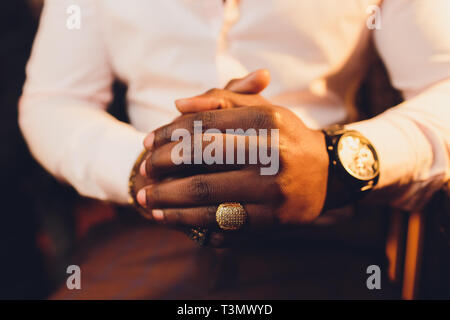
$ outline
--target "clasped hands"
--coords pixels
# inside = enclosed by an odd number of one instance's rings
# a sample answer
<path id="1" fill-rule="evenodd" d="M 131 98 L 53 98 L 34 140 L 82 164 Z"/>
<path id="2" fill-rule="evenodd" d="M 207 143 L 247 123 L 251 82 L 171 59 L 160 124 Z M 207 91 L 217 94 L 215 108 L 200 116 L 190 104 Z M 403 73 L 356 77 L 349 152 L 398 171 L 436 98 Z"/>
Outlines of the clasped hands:
<path id="1" fill-rule="evenodd" d="M 271 228 L 278 225 L 295 225 L 308 223 L 316 219 L 323 208 L 326 196 L 329 163 L 323 132 L 309 128 L 295 115 L 289 109 L 271 104 L 259 94 L 267 87 L 270 81 L 270 73 L 266 70 L 258 70 L 241 79 L 231 80 L 224 89 L 213 89 L 195 97 L 177 100 L 175 104 L 181 115 L 172 122 L 149 133 L 144 142 L 147 153 L 140 165 L 140 175 L 145 178 L 145 185 L 137 192 L 137 200 L 146 211 L 145 217 L 164 224 L 213 228 L 218 228 L 215 216 L 218 205 L 225 202 L 240 202 L 244 207 L 248 216 L 245 230 L 259 230 Z M 174 150 L 180 142 L 172 141 L 174 132 L 185 132 L 194 135 L 195 125 L 201 122 L 203 135 L 199 146 L 203 152 L 211 141 L 223 139 L 223 158 L 229 157 L 233 160 L 239 152 L 239 144 L 234 142 L 234 150 L 225 149 L 226 140 L 239 138 L 226 133 L 226 129 L 256 129 L 267 129 L 268 137 L 259 137 L 253 141 L 259 147 L 271 145 L 271 152 L 277 154 L 279 163 L 276 173 L 263 175 L 261 170 L 262 164 L 238 161 L 213 163 L 205 161 L 195 161 L 193 152 L 188 155 L 183 154 L 184 163 L 174 163 Z M 251 137 L 247 135 L 245 139 L 246 159 L 249 159 Z M 271 136 L 271 129 L 277 129 L 277 142 Z M 212 139 L 205 131 L 209 129 L 215 129 Z M 195 141 L 190 144 L 194 152 Z"/>

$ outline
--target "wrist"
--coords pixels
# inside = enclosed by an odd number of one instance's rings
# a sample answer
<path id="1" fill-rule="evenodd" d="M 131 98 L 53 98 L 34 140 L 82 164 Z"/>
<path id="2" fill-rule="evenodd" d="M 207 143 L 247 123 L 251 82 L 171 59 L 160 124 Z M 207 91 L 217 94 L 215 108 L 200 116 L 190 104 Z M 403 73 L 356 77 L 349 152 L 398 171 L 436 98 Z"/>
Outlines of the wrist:
<path id="1" fill-rule="evenodd" d="M 364 197 L 377 184 L 379 176 L 379 163 L 377 154 L 374 148 L 368 139 L 358 132 L 353 130 L 348 130 L 339 126 L 333 126 L 323 131 L 325 135 L 326 147 L 329 158 L 329 163 L 327 189 L 327 194 L 324 209 L 335 209 L 357 201 Z"/>

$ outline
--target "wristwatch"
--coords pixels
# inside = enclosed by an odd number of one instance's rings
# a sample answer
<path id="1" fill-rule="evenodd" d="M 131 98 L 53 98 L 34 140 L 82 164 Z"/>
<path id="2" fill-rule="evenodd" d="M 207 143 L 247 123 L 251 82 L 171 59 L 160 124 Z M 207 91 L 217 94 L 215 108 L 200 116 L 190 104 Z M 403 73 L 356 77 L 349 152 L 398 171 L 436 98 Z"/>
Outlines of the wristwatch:
<path id="1" fill-rule="evenodd" d="M 356 130 L 347 130 L 344 126 L 336 125 L 323 130 L 330 162 L 327 191 L 327 197 L 325 203 L 325 209 L 338 208 L 359 200 L 377 185 L 379 177 L 379 161 L 377 153 L 374 147 L 369 140 Z"/>

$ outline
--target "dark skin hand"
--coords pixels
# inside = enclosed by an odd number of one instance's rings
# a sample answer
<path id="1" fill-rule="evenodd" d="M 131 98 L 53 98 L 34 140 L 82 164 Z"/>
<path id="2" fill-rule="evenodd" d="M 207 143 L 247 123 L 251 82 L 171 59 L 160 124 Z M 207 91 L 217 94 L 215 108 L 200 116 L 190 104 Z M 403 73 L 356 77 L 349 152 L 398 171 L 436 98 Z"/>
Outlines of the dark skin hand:
<path id="1" fill-rule="evenodd" d="M 140 204 L 150 212 L 155 220 L 169 224 L 189 226 L 216 227 L 215 214 L 218 204 L 225 202 L 240 202 L 248 213 L 247 230 L 258 230 L 270 228 L 279 225 L 297 225 L 311 222 L 317 218 L 322 210 L 326 195 L 329 162 L 322 131 L 309 129 L 297 116 L 287 109 L 270 103 L 258 94 L 266 87 L 269 81 L 268 71 L 260 70 L 242 79 L 233 80 L 223 89 L 214 89 L 196 97 L 176 101 L 177 108 L 184 114 L 171 123 L 156 130 L 146 137 L 144 144 L 149 152 L 141 167 L 141 174 L 147 176 L 149 185 L 141 189 L 137 197 Z M 171 150 L 178 142 L 171 142 L 172 131 L 183 127 L 193 134 L 193 122 L 202 120 L 203 130 L 215 128 L 222 132 L 217 139 L 228 139 L 225 129 L 279 129 L 279 169 L 276 175 L 261 175 L 260 170 L 261 165 L 198 164 L 194 165 L 175 165 L 171 159 Z M 262 143 L 264 139 L 258 139 L 258 144 Z M 210 142 L 203 143 L 203 148 Z"/>
<path id="2" fill-rule="evenodd" d="M 264 70 L 258 70 L 251 73 L 244 78 L 231 80 L 224 89 L 237 93 L 249 94 L 255 96 L 266 88 L 270 82 L 270 75 L 268 71 Z M 220 232 L 216 226 L 215 231 L 213 227 L 209 229 L 208 241 L 208 245 L 219 248 L 236 245 L 248 240 L 249 234 L 245 229 L 238 232 Z M 230 105 L 225 105 L 224 101 L 219 101 L 213 98 L 211 99 L 203 99 L 198 104 L 198 100 L 193 104 L 191 99 L 183 99 L 176 101 L 176 106 L 182 114 L 211 110 L 220 108 L 233 107 Z M 140 163 L 140 173 L 138 172 L 135 179 L 134 192 L 137 193 L 140 189 L 157 181 L 154 177 L 159 176 L 160 178 L 168 173 L 161 170 L 158 172 L 152 170 L 149 176 L 146 172 L 146 160 L 150 155 L 152 151 L 147 151 L 146 155 L 142 158 L 145 160 Z M 140 210 L 140 213 L 146 218 L 150 220 L 156 220 L 160 223 L 164 223 L 164 216 L 162 210 Z M 217 208 L 216 206 L 208 206 L 213 216 Z M 187 232 L 190 233 L 188 226 L 179 226 Z M 192 166 L 187 166 L 185 170 L 192 173 Z M 266 101 L 260 97 L 262 101 Z"/>
<path id="3" fill-rule="evenodd" d="M 268 71 L 263 69 L 251 73 L 245 77 L 240 79 L 234 79 L 228 82 L 228 83 L 224 89 L 237 93 L 241 93 L 251 95 L 259 98 L 262 102 L 266 102 L 262 97 L 257 95 L 259 93 L 265 89 L 270 84 L 270 75 Z M 228 107 L 231 108 L 231 105 L 225 105 L 225 101 L 217 101 L 217 99 L 211 95 L 211 99 L 201 99 L 199 104 L 198 100 L 186 99 L 181 99 L 176 101 L 176 106 L 180 113 L 185 114 L 198 112 Z M 140 170 L 136 175 L 134 187 L 134 193 L 136 194 L 140 189 L 157 181 L 153 177 L 162 175 L 157 172 L 150 169 L 150 174 L 147 175 L 145 167 L 146 162 L 145 160 L 151 155 L 151 151 L 147 150 L 142 162 L 137 166 L 140 166 Z M 162 216 L 152 214 L 151 209 L 144 213 L 142 209 L 140 212 L 145 215 L 144 217 L 151 220 L 155 217 L 158 220 L 162 220 Z M 192 171 L 192 167 L 188 167 L 185 171 Z M 165 171 L 160 170 L 162 174 Z M 213 89 L 210 93 L 214 92 Z"/>

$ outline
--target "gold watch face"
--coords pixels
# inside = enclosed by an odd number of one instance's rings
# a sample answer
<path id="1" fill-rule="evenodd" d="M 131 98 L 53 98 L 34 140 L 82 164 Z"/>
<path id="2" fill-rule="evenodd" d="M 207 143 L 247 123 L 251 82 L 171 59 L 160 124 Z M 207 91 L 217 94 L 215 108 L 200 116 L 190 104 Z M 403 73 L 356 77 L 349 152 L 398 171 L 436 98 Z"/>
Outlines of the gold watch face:
<path id="1" fill-rule="evenodd" d="M 341 163 L 347 172 L 359 180 L 370 180 L 376 177 L 379 171 L 379 163 L 376 152 L 369 140 L 355 132 L 348 132 L 343 134 L 339 140 L 337 148 L 337 152 Z"/>

